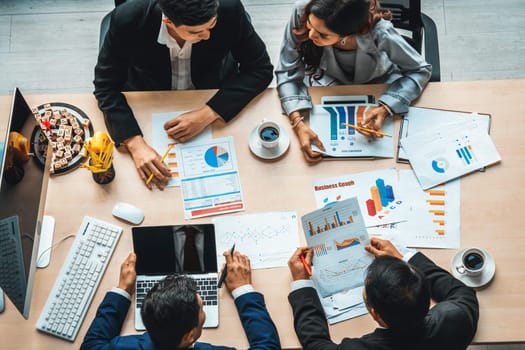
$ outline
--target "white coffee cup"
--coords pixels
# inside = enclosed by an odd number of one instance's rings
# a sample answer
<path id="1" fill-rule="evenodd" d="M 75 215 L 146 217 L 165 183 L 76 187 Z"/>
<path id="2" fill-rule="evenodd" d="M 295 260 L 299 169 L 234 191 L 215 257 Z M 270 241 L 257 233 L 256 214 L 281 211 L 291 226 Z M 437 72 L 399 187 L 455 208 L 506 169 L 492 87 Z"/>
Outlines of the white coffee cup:
<path id="1" fill-rule="evenodd" d="M 277 147 L 279 143 L 280 133 L 280 129 L 279 125 L 275 122 L 263 119 L 257 128 L 257 134 L 260 142 L 262 146 L 269 149 Z"/>
<path id="2" fill-rule="evenodd" d="M 465 250 L 461 256 L 461 262 L 455 267 L 457 272 L 464 275 L 472 277 L 479 276 L 482 272 L 486 265 L 486 257 L 484 253 L 481 249 L 475 248 L 470 248 Z"/>

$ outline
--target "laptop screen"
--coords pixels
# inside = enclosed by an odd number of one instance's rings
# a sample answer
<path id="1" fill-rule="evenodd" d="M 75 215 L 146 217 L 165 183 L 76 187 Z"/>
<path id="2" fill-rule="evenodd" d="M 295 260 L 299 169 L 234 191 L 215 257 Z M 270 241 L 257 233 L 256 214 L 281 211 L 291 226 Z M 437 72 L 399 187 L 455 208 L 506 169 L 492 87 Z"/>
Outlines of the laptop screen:
<path id="1" fill-rule="evenodd" d="M 132 227 L 133 246 L 137 257 L 136 269 L 137 275 L 166 275 L 176 273 L 204 273 L 217 272 L 216 248 L 214 226 L 213 224 L 199 224 L 195 225 L 177 225 Z"/>

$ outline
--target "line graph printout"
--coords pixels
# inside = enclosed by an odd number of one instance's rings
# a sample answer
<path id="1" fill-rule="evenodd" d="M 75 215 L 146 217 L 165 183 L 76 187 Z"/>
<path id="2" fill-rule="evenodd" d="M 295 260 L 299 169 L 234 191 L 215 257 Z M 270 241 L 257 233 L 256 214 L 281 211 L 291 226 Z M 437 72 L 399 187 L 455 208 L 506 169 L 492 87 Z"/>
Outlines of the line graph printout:
<path id="1" fill-rule="evenodd" d="M 304 232 L 308 246 L 313 248 L 314 252 L 313 263 L 313 274 L 312 278 L 321 297 L 325 297 L 343 291 L 363 286 L 367 267 L 373 259 L 372 255 L 365 251 L 364 246 L 369 244 L 368 232 L 356 197 L 337 202 L 330 206 L 322 208 L 304 215 L 301 219 Z"/>
<path id="2" fill-rule="evenodd" d="M 168 136 L 164 128 L 164 124 L 168 121 L 177 117 L 185 113 L 185 111 L 176 111 L 178 112 L 157 113 L 152 115 L 152 146 L 158 154 L 163 155 L 169 145 L 175 145 L 167 155 L 164 162 L 168 167 L 171 173 L 171 177 L 167 186 L 170 187 L 175 187 L 180 186 L 180 181 L 179 166 L 180 160 L 178 156 L 178 147 L 173 139 Z M 204 131 L 185 144 L 197 143 L 212 139 L 212 134 L 211 127 L 208 126 Z"/>
<path id="3" fill-rule="evenodd" d="M 217 258 L 219 268 L 225 262 L 223 252 L 231 249 L 232 246 L 235 242 L 235 249 L 246 255 L 250 258 L 252 269 L 257 269 L 279 267 L 286 267 L 289 258 L 298 246 L 300 246 L 298 228 L 297 215 L 295 211 L 285 211 L 233 216 L 219 217 L 212 219 L 215 227 Z"/>

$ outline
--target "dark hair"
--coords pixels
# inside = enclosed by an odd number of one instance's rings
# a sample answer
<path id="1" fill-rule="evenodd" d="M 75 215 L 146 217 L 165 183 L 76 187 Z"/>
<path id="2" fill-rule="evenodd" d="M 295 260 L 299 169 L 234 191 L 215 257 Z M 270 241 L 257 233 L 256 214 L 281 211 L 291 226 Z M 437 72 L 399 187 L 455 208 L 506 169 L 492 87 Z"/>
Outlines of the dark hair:
<path id="1" fill-rule="evenodd" d="M 306 28 L 306 23 L 310 14 L 324 21 L 327 28 L 331 31 L 341 36 L 353 35 L 367 32 L 382 18 L 391 19 L 391 13 L 387 10 L 382 9 L 377 0 L 311 0 L 305 7 L 300 19 L 300 26 L 293 31 L 301 42 L 299 46 L 306 68 L 306 72 L 309 76 L 315 74 L 319 65 L 323 50 L 323 48 L 315 45 L 312 41 L 308 39 L 308 32 Z M 372 14 L 369 12 L 371 5 L 371 1 L 375 1 L 375 10 Z M 321 75 L 312 77 L 315 79 L 319 79 L 323 76 Z"/>
<path id="2" fill-rule="evenodd" d="M 374 309 L 388 326 L 396 335 L 405 335 L 408 333 L 421 328 L 424 324 L 424 319 L 430 307 L 430 291 L 426 277 L 419 269 L 397 258 L 389 256 L 381 256 L 374 259 L 369 267 L 365 283 L 366 299 L 368 306 Z"/>
<path id="3" fill-rule="evenodd" d="M 162 280 L 149 291 L 144 299 L 141 310 L 141 316 L 144 324 L 156 348 L 163 350 L 177 348 L 185 334 L 198 325 L 200 308 L 198 303 L 197 294 L 197 288 L 194 280 L 189 277 L 181 275 L 171 275 Z"/>
<path id="4" fill-rule="evenodd" d="M 159 0 L 159 6 L 166 17 L 177 26 L 184 25 L 192 26 L 204 24 L 217 15 L 217 11 L 219 6 L 219 0 Z"/>

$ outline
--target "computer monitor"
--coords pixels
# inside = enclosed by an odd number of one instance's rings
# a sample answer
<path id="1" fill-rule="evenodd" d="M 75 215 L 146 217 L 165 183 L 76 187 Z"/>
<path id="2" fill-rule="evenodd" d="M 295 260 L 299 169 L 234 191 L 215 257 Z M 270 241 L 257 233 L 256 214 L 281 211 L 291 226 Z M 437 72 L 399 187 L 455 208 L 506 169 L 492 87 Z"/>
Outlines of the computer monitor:
<path id="1" fill-rule="evenodd" d="M 49 163 L 51 156 L 49 152 L 46 156 L 47 164 L 43 167 L 31 157 L 28 146 L 31 141 L 32 133 L 37 123 L 27 103 L 19 90 L 15 88 L 8 122 L 3 155 L 0 165 L 0 287 L 23 316 L 28 319 L 39 245 L 47 186 Z"/>

